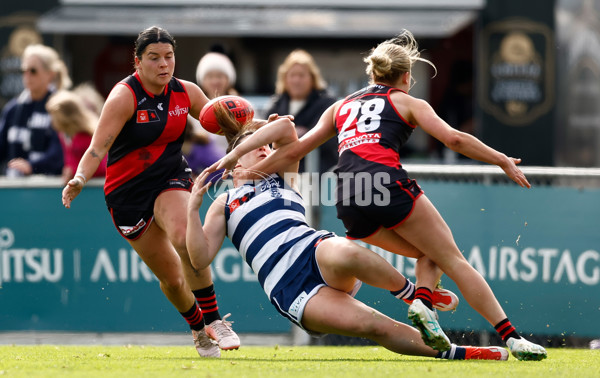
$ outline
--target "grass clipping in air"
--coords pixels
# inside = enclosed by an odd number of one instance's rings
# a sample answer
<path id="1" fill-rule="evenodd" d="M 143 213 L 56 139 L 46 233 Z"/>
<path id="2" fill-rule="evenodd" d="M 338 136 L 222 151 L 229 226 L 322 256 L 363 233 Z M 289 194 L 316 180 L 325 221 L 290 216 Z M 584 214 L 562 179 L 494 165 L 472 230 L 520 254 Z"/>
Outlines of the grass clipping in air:
<path id="1" fill-rule="evenodd" d="M 600 372 L 600 350 L 568 349 L 549 349 L 549 358 L 540 362 L 519 361 L 510 356 L 508 361 L 452 361 L 400 355 L 388 351 L 382 347 L 364 346 L 341 347 L 337 346 L 271 346 L 267 347 L 251 346 L 235 351 L 223 351 L 221 359 L 200 358 L 192 346 L 57 346 L 53 345 L 13 346 L 2 345 L 0 349 L 0 376 L 17 377 L 179 377 L 239 377 L 367 377 L 371 378 L 388 377 L 478 377 L 487 376 L 508 377 L 597 377 Z"/>

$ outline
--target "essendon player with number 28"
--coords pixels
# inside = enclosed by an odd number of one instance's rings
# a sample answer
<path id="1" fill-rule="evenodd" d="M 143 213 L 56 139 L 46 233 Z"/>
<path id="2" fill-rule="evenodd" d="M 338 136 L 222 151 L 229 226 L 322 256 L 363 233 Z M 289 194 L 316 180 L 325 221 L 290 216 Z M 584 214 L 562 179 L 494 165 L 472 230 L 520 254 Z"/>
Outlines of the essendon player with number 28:
<path id="1" fill-rule="evenodd" d="M 364 59 L 371 84 L 331 106 L 322 116 L 317 125 L 301 138 L 298 143 L 276 151 L 250 169 L 266 173 L 276 172 L 282 165 L 289 164 L 289 159 L 298 159 L 337 133 L 339 150 L 337 201 L 336 205 L 338 216 L 344 223 L 348 236 L 402 255 L 417 258 L 416 274 L 418 282 L 414 301 L 409 308 L 409 317 L 420 330 L 425 343 L 439 350 L 449 349 L 450 341 L 437 325 L 432 307 L 437 300 L 434 289 L 443 271 L 456 283 L 467 302 L 495 328 L 516 358 L 523 360 L 540 360 L 547 357 L 546 350 L 541 346 L 530 342 L 520 336 L 510 322 L 486 281 L 466 260 L 455 242 L 449 227 L 415 181 L 410 179 L 400 163 L 399 150 L 417 126 L 443 143 L 449 148 L 470 158 L 499 166 L 514 182 L 527 189 L 531 186 L 518 166 L 522 159 L 512 158 L 486 145 L 473 136 L 453 128 L 440 118 L 426 101 L 408 95 L 412 82 L 411 70 L 414 62 L 421 61 L 429 64 L 435 69 L 432 63 L 420 57 L 417 43 L 410 31 L 404 30 L 399 36 L 381 43 Z"/>

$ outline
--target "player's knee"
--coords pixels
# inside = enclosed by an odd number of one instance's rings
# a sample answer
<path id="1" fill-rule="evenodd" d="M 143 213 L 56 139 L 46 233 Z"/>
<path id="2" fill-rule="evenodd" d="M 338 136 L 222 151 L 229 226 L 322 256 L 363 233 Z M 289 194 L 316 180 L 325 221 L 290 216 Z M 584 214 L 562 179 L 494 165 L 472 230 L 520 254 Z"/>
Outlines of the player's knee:
<path id="1" fill-rule="evenodd" d="M 179 227 L 170 235 L 170 240 L 173 245 L 178 252 L 187 250 L 186 243 L 186 232 L 185 228 Z"/>
<path id="2" fill-rule="evenodd" d="M 451 260 L 446 264 L 440 266 L 444 273 L 453 279 L 454 277 L 462 275 L 479 274 L 474 267 L 470 264 L 463 258 L 455 258 Z"/>
<path id="3" fill-rule="evenodd" d="M 184 276 L 180 274 L 174 274 L 170 276 L 162 278 L 160 281 L 160 285 L 163 291 L 172 293 L 176 293 L 181 291 L 186 290 L 187 287 Z"/>
<path id="4" fill-rule="evenodd" d="M 327 249 L 317 253 L 319 253 L 319 257 L 320 263 L 335 267 L 337 269 L 352 269 L 361 264 L 364 263 L 365 256 L 361 246 L 349 240 L 341 238 L 336 238 L 334 239 L 328 239 Z"/>
<path id="5" fill-rule="evenodd" d="M 356 266 L 360 264 L 364 263 L 365 256 L 365 252 L 361 247 L 353 242 L 349 241 L 344 246 L 342 252 L 344 256 L 344 262 L 350 266 Z"/>

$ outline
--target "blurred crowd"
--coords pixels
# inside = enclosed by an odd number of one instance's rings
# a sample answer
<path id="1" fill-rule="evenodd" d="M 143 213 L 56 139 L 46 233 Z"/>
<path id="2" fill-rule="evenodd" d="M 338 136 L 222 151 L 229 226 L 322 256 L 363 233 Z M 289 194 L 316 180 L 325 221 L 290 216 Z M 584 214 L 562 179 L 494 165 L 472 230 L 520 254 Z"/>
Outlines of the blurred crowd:
<path id="1" fill-rule="evenodd" d="M 0 118 L 0 174 L 9 177 L 21 177 L 35 174 L 61 176 L 65 183 L 72 177 L 81 158 L 89 145 L 105 100 L 91 83 L 82 83 L 73 88 L 67 68 L 57 51 L 50 47 L 38 44 L 28 46 L 24 51 L 21 60 L 23 91 L 4 106 Z M 295 115 L 300 136 L 315 125 L 321 113 L 336 100 L 326 92 L 326 85 L 312 56 L 307 51 L 297 50 L 292 52 L 279 68 L 275 94 L 266 114 L 256 114 L 265 118 L 269 113 L 290 114 Z M 199 60 L 196 71 L 196 82 L 210 99 L 225 95 L 240 95 L 236 88 L 236 70 L 232 61 L 220 47 L 216 46 Z M 224 137 L 209 133 L 203 129 L 197 120 L 189 117 L 183 152 L 195 175 L 225 155 L 226 143 Z M 326 170 L 336 164 L 335 146 L 331 146 L 330 151 L 322 153 L 321 167 Z M 106 170 L 106 160 L 100 166 L 94 177 L 104 177 Z"/>
<path id="2" fill-rule="evenodd" d="M 104 98 L 90 82 L 80 83 L 73 88 L 67 67 L 55 49 L 39 44 L 33 44 L 26 47 L 21 57 L 21 67 L 23 91 L 4 106 L 0 115 L 0 176 L 19 177 L 34 175 L 60 176 L 65 183 L 72 177 L 81 158 L 89 145 L 104 103 Z M 266 105 L 256 110 L 256 116 L 266 118 L 272 113 L 293 115 L 299 137 L 303 135 L 316 124 L 320 116 L 336 99 L 331 93 L 313 56 L 307 50 L 295 49 L 279 65 L 273 93 Z M 198 61 L 195 80 L 210 100 L 225 95 L 241 95 L 236 88 L 236 69 L 232 60 L 220 45 L 215 45 Z M 205 131 L 196 119 L 189 117 L 183 152 L 195 175 L 224 156 L 226 147 L 225 138 Z M 300 172 L 313 171 L 322 173 L 334 169 L 337 162 L 337 142 L 332 138 L 318 150 L 316 163 L 308 167 L 301 161 Z M 452 93 L 445 105 L 450 124 L 454 116 L 457 123 L 456 127 L 467 131 L 472 112 L 453 113 L 469 104 L 468 93 L 462 97 Z M 106 169 L 106 160 L 100 166 L 94 177 L 104 177 Z M 457 83 L 455 87 L 470 91 L 469 80 L 464 80 L 468 83 Z M 430 149 L 435 153 L 441 149 L 433 144 Z M 405 147 L 407 156 L 411 153 L 410 145 Z M 464 98 L 465 104 L 455 104 Z M 465 78 L 470 78 L 467 71 Z"/>
<path id="3" fill-rule="evenodd" d="M 65 64 L 57 52 L 53 48 L 39 44 L 33 44 L 25 47 L 21 60 L 23 91 L 4 106 L 0 116 L 0 163 L 1 173 L 8 177 L 21 177 L 35 174 L 61 176 L 65 183 L 72 178 L 78 163 L 89 145 L 105 100 L 90 83 L 82 83 L 74 88 Z M 96 173 L 94 177 L 103 177 L 106 169 L 106 161 Z"/>

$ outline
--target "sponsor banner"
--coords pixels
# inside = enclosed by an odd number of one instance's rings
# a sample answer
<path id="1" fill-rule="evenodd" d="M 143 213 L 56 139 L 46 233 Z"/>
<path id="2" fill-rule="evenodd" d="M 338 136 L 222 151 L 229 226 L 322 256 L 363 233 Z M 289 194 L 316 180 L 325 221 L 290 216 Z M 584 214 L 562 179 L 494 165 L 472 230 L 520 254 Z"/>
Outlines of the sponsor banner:
<path id="1" fill-rule="evenodd" d="M 0 331 L 44 330 L 107 332 L 185 332 L 188 327 L 160 290 L 158 281 L 114 227 L 105 206 L 101 187 L 87 187 L 67 211 L 60 203 L 61 188 L 0 188 L 0 201 L 3 205 L 0 220 Z M 469 183 L 432 182 L 420 180 L 420 184 L 450 226 L 459 247 L 469 262 L 484 276 L 517 329 L 527 334 L 600 337 L 600 325 L 593 321 L 600 316 L 600 235 L 595 221 L 600 213 L 599 189 L 537 187 L 527 190 L 511 185 L 488 185 Z M 231 312 L 238 332 L 287 332 L 293 326 L 275 311 L 251 271 L 227 239 L 212 266 L 220 311 L 224 314 Z M 469 306 L 450 279 L 444 275 L 442 285 L 456 292 L 462 302 L 453 313 L 440 313 L 440 323 L 445 329 L 493 332 L 493 328 Z M 405 304 L 393 298 L 387 291 L 363 285 L 356 298 L 401 321 L 407 322 Z M 336 217 L 335 206 L 319 205 L 322 228 L 344 235 L 343 225 Z M 414 281 L 414 260 L 373 248 L 400 271 Z M 200 213 L 203 217 L 211 201 L 208 196 Z"/>
<path id="2" fill-rule="evenodd" d="M 118 233 L 106 208 L 101 187 L 87 187 L 73 203 L 72 209 L 65 209 L 60 202 L 61 188 L 0 188 L 0 201 L 3 205 L 0 214 L 0 331 L 33 330 L 89 331 L 96 332 L 170 332 L 189 331 L 187 324 L 162 293 L 157 279 L 127 242 Z M 292 325 L 277 313 L 262 290 L 255 276 L 227 239 L 211 267 L 220 311 L 224 315 L 230 312 L 237 332 L 288 332 Z M 202 218 L 210 203 L 210 199 L 202 209 Z"/>
<path id="3" fill-rule="evenodd" d="M 527 190 L 514 185 L 488 185 L 468 183 L 432 182 L 419 179 L 419 184 L 447 222 L 460 249 L 466 258 L 485 278 L 517 330 L 525 334 L 600 337 L 600 326 L 593 320 L 600 318 L 600 235 L 597 231 L 597 219 L 600 212 L 599 189 L 536 187 Z M 440 312 L 440 323 L 444 329 L 494 332 L 493 327 L 471 308 L 452 281 L 444 274 L 441 282 L 443 287 L 455 292 L 461 300 L 458 309 L 452 312 Z M 356 298 L 405 323 L 407 307 L 390 296 L 387 292 L 363 285 Z M 414 282 L 414 260 L 371 247 Z M 344 236 L 344 226 L 335 217 L 335 207 L 321 207 L 324 227 Z"/>

